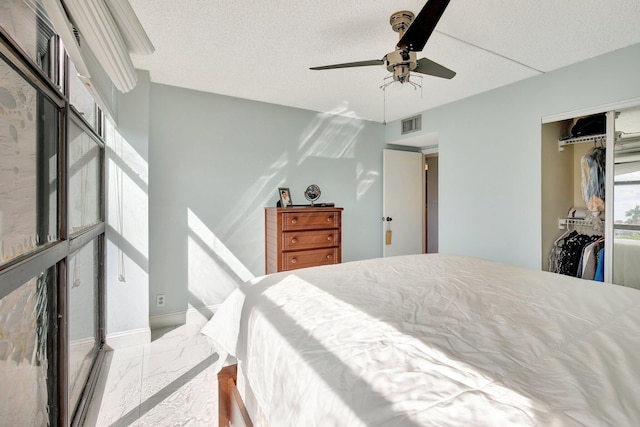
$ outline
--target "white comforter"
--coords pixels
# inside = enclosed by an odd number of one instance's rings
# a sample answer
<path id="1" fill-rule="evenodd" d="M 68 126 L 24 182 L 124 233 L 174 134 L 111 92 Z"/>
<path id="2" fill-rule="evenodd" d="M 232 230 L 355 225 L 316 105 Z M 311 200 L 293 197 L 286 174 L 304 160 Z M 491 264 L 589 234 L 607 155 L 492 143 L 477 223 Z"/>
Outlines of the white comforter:
<path id="1" fill-rule="evenodd" d="M 260 406 L 272 426 L 527 426 L 589 425 L 640 426 L 640 294 L 638 290 L 555 275 L 472 258 L 441 255 L 418 255 L 362 261 L 300 270 L 257 278 L 233 293 L 203 330 L 221 349 L 237 357 Z"/>

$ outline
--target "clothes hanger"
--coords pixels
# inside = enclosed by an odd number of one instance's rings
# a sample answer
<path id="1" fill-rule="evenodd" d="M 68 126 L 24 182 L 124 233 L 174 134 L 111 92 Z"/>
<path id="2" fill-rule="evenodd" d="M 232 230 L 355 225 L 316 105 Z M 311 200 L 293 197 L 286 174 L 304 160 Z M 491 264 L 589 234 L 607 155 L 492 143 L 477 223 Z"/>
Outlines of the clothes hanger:
<path id="1" fill-rule="evenodd" d="M 570 227 L 568 223 L 566 226 L 567 228 L 565 232 L 559 237 L 554 241 L 553 246 L 558 246 L 558 243 L 563 239 L 567 237 L 571 234 L 572 231 L 576 231 Z"/>

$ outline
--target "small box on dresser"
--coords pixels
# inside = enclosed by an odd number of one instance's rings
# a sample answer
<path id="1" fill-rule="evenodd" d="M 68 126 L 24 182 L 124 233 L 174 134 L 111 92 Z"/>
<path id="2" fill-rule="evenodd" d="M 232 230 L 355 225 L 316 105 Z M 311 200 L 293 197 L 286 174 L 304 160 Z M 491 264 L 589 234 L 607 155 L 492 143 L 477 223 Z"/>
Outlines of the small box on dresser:
<path id="1" fill-rule="evenodd" d="M 341 213 L 344 208 L 310 207 L 294 207 L 290 208 L 265 208 L 265 261 L 267 274 L 301 268 L 323 265 L 341 263 Z"/>

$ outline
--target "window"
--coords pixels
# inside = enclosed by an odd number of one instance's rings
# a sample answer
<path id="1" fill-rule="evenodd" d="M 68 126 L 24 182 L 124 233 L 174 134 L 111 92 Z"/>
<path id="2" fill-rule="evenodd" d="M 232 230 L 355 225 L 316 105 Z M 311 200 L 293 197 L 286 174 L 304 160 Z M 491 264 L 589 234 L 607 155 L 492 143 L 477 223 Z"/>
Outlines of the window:
<path id="1" fill-rule="evenodd" d="M 0 424 L 39 426 L 80 425 L 88 402 L 86 398 L 95 383 L 104 340 L 103 312 L 104 206 L 103 176 L 104 143 L 96 130 L 102 114 L 81 87 L 68 94 L 53 85 L 57 70 L 61 69 L 60 59 L 66 61 L 56 35 L 48 31 L 39 0 L 0 0 L 0 195 L 0 385 Z M 63 128 L 63 117 L 68 125 Z"/>
<path id="2" fill-rule="evenodd" d="M 40 246 L 58 239 L 58 161 L 57 148 L 59 128 L 59 114 L 56 106 L 47 98 L 41 94 L 0 57 L 0 149 L 0 264 L 28 253 Z"/>
<path id="3" fill-rule="evenodd" d="M 68 164 L 69 194 L 68 198 L 69 202 L 69 229 L 72 234 L 85 228 L 96 224 L 102 220 L 101 209 L 102 193 L 101 189 L 102 165 L 102 145 L 86 132 L 75 121 L 71 121 L 69 127 Z"/>
<path id="4" fill-rule="evenodd" d="M 0 0 L 0 25 L 38 67 L 57 85 L 59 78 L 58 68 L 56 62 L 57 50 L 55 45 L 57 41 L 53 27 L 39 0 Z"/>
<path id="5" fill-rule="evenodd" d="M 613 203 L 613 212 L 614 216 L 612 257 L 613 265 L 613 282 L 622 285 L 640 288 L 640 278 L 637 273 L 636 265 L 640 252 L 640 108 L 633 108 L 616 112 L 615 119 L 614 170 L 613 197 L 606 201 Z"/>
<path id="6" fill-rule="evenodd" d="M 12 426 L 50 426 L 50 420 L 56 417 L 55 411 L 54 363 L 52 356 L 55 346 L 55 342 L 52 332 L 52 315 L 51 304 L 55 282 L 55 268 L 50 268 L 6 295 L 0 292 L 0 323 L 1 327 L 0 342 L 0 378 L 3 385 L 0 389 L 0 419 L 3 425 Z"/>
<path id="7" fill-rule="evenodd" d="M 93 129 L 97 129 L 96 103 L 94 101 L 91 95 L 78 76 L 75 66 L 70 61 L 69 68 L 69 102 L 80 114 L 84 119 Z"/>
<path id="8" fill-rule="evenodd" d="M 74 409 L 77 405 L 84 387 L 87 382 L 93 362 L 100 344 L 98 315 L 99 311 L 99 293 L 100 263 L 98 258 L 100 253 L 99 240 L 95 239 L 71 255 L 68 259 L 67 283 L 68 303 L 69 345 L 69 398 L 70 408 Z"/>

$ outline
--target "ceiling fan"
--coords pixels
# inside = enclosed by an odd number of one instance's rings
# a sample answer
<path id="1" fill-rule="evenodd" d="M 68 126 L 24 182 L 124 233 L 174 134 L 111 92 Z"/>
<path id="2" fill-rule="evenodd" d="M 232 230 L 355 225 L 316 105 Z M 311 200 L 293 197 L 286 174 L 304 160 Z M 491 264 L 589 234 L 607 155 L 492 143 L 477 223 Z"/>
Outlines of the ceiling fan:
<path id="1" fill-rule="evenodd" d="M 393 73 L 393 80 L 402 83 L 409 82 L 410 73 L 412 72 L 450 79 L 457 75 L 454 71 L 426 58 L 417 59 L 417 53 L 422 50 L 444 12 L 450 0 L 428 0 L 416 17 L 411 11 L 399 11 L 392 14 L 390 18 L 390 23 L 394 31 L 399 33 L 400 39 L 394 51 L 387 54 L 381 59 L 346 63 L 309 68 L 313 70 L 321 70 L 379 65 L 384 65 L 389 72 Z"/>

